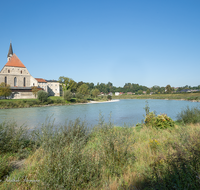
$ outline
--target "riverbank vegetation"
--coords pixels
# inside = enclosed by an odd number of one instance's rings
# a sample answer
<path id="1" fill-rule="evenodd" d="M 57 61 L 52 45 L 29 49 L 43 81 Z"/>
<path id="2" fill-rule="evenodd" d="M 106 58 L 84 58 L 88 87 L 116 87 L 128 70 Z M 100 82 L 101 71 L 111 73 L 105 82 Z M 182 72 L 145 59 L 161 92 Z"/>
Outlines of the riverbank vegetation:
<path id="1" fill-rule="evenodd" d="M 194 93 L 180 93 L 164 94 L 160 94 L 144 95 L 129 95 L 125 94 L 117 96 L 113 96 L 113 99 L 169 99 L 182 100 L 180 99 L 185 100 L 191 100 L 200 101 L 200 93 L 198 92 Z"/>
<path id="2" fill-rule="evenodd" d="M 152 115 L 147 104 L 145 108 L 146 114 L 144 123 L 139 124 L 135 127 L 116 127 L 111 122 L 105 123 L 103 117 L 100 115 L 99 124 L 92 129 L 88 129 L 86 123 L 78 120 L 66 122 L 64 126 L 55 126 L 50 118 L 42 125 L 40 129 L 29 131 L 27 127 L 23 126 L 19 127 L 14 123 L 4 123 L 0 124 L 0 178 L 0 189 L 139 189 L 199 189 L 200 185 L 200 125 L 195 118 L 199 118 L 200 109 L 186 109 L 178 115 L 178 121 L 174 122 L 167 116 Z M 192 120 L 190 118 L 191 114 L 193 115 Z"/>

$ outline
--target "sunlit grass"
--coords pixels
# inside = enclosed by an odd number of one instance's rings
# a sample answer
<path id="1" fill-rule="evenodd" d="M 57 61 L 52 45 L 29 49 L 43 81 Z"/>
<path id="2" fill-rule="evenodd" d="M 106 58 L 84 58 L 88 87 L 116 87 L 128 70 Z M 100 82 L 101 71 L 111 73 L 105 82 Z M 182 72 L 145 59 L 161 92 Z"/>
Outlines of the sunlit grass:
<path id="1" fill-rule="evenodd" d="M 66 122 L 64 126 L 55 126 L 52 120 L 48 120 L 42 125 L 40 130 L 36 130 L 29 134 L 26 128 L 19 128 L 13 123 L 1 125 L 1 132 L 3 141 L 0 154 L 0 170 L 1 178 L 0 189 L 99 189 L 198 189 L 200 182 L 200 124 L 186 124 L 177 123 L 174 127 L 162 129 L 150 126 L 140 125 L 136 127 L 115 126 L 110 122 L 106 124 L 101 116 L 98 125 L 91 130 L 88 129 L 86 123 L 78 120 Z M 22 167 L 17 169 L 13 169 L 11 164 L 13 160 L 17 160 L 26 159 Z M 21 181 L 14 183 L 6 182 L 6 175 L 11 179 L 18 179 Z M 35 182 L 24 183 L 25 179 L 34 181 Z"/>

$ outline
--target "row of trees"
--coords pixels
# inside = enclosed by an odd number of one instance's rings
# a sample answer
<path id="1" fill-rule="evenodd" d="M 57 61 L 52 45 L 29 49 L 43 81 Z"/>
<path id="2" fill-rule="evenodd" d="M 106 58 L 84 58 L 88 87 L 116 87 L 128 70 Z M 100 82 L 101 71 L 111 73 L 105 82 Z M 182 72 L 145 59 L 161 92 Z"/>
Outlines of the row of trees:
<path id="1" fill-rule="evenodd" d="M 165 87 L 160 87 L 156 85 L 151 88 L 137 84 L 131 83 L 124 83 L 126 84 L 122 87 L 116 87 L 110 82 L 106 83 L 108 84 L 102 83 L 97 83 L 97 85 L 94 85 L 94 83 L 84 83 L 83 81 L 79 82 L 75 82 L 74 80 L 63 76 L 59 77 L 59 82 L 61 83 L 63 91 L 65 91 L 69 90 L 73 93 L 80 93 L 84 95 L 91 93 L 92 95 L 96 97 L 100 92 L 102 92 L 106 94 L 110 92 L 114 93 L 117 92 L 121 92 L 125 93 L 130 92 L 140 94 L 142 94 L 144 90 L 148 94 L 150 94 L 150 92 L 157 93 L 170 93 L 174 90 L 173 89 L 170 85 L 168 85 Z"/>

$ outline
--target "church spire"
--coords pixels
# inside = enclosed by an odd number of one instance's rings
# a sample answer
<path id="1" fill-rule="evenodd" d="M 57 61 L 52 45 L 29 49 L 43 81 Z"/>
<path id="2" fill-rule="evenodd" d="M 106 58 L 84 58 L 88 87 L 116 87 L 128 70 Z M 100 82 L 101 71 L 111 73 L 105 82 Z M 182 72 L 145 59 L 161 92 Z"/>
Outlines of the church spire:
<path id="1" fill-rule="evenodd" d="M 9 61 L 9 60 L 12 56 L 13 54 L 12 43 L 10 41 L 10 45 L 7 57 L 8 61 Z"/>

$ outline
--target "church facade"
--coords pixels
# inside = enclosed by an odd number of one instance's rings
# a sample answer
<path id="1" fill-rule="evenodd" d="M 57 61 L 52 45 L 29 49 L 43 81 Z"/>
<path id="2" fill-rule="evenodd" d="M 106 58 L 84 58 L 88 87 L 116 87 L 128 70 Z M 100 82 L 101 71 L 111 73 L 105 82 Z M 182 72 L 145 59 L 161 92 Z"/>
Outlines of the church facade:
<path id="1" fill-rule="evenodd" d="M 58 81 L 52 80 L 47 80 L 40 78 L 35 78 L 30 74 L 28 70 L 25 66 L 20 60 L 15 53 L 14 55 L 13 53 L 12 44 L 10 43 L 9 51 L 7 57 L 7 62 L 4 66 L 0 72 L 0 83 L 4 82 L 5 83 L 10 85 L 12 93 L 10 98 L 16 99 L 31 98 L 35 98 L 32 92 L 32 87 L 35 86 L 39 89 L 37 90 L 43 90 L 47 92 L 50 96 L 60 96 L 60 85 Z"/>

